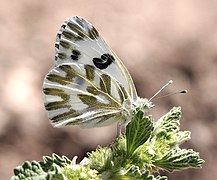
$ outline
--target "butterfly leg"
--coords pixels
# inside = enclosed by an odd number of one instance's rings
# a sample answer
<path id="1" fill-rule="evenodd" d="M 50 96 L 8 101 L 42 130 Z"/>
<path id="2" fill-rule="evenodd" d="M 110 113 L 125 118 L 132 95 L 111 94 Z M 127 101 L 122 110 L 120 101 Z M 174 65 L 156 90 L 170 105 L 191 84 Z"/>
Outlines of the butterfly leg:
<path id="1" fill-rule="evenodd" d="M 117 136 L 116 134 L 117 138 L 121 136 L 121 131 L 122 123 L 117 123 Z"/>

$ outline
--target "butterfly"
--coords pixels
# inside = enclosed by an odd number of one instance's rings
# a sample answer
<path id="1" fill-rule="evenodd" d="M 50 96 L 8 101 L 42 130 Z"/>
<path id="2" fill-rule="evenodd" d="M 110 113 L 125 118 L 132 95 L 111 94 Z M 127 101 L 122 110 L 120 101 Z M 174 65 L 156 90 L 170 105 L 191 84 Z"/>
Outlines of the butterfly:
<path id="1" fill-rule="evenodd" d="M 44 80 L 43 87 L 45 107 L 48 113 L 48 116 L 55 128 L 56 127 L 72 125 L 84 128 L 91 128 L 105 126 L 115 123 L 119 124 L 126 124 L 130 121 L 136 110 L 146 111 L 150 109 L 154 106 L 150 100 L 138 97 L 136 89 L 132 79 L 127 69 L 118 57 L 105 42 L 93 25 L 92 25 L 81 17 L 75 16 L 65 21 L 61 27 L 56 37 L 55 49 L 56 47 L 55 63 L 54 67 L 49 71 Z"/>

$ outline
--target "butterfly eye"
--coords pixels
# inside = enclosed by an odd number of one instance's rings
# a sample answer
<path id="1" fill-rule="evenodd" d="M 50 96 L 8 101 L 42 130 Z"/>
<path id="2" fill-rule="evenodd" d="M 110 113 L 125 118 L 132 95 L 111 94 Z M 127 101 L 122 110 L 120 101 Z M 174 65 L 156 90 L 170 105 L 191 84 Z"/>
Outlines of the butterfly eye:
<path id="1" fill-rule="evenodd" d="M 104 54 L 100 56 L 102 57 L 100 58 L 93 58 L 93 62 L 96 67 L 100 69 L 106 69 L 111 63 L 115 61 L 114 57 L 112 55 L 108 54 Z"/>

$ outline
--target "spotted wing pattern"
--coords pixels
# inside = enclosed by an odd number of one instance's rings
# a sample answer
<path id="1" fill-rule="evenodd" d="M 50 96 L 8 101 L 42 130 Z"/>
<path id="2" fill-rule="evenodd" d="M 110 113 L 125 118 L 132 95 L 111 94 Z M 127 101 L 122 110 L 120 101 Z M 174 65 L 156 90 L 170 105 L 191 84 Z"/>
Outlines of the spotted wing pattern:
<path id="1" fill-rule="evenodd" d="M 120 122 L 126 120 L 126 115 L 124 118 L 123 114 L 130 109 L 133 101 L 138 97 L 131 77 L 124 65 L 120 60 L 106 44 L 97 31 L 92 25 L 83 19 L 76 16 L 66 21 L 61 27 L 57 37 L 55 46 L 57 52 L 55 57 L 56 61 L 53 69 L 49 72 L 45 78 L 43 88 L 45 96 L 45 107 L 48 112 L 48 115 L 54 126 L 73 125 L 89 128 L 109 125 L 114 122 Z"/>
<path id="2" fill-rule="evenodd" d="M 129 93 L 132 99 L 136 100 L 137 96 L 137 92 L 136 92 L 134 84 L 130 75 L 128 71 L 125 67 L 121 61 L 109 47 L 102 38 L 97 31 L 90 23 L 86 21 L 81 17 L 75 16 L 75 17 L 68 19 L 61 27 L 57 36 L 56 43 L 55 45 L 57 54 L 56 55 L 56 65 L 60 64 L 64 62 L 73 62 L 83 64 L 87 64 L 96 67 L 96 69 L 101 70 L 121 83 L 123 86 Z"/>

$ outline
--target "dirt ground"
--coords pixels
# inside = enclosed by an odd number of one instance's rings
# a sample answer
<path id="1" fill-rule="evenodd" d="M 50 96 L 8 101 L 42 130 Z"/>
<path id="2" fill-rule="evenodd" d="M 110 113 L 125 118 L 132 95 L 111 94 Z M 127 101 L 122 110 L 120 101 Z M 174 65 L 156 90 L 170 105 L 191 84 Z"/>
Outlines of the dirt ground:
<path id="1" fill-rule="evenodd" d="M 8 179 L 12 176 L 14 168 L 27 160 L 42 160 L 42 155 L 50 155 L 54 152 L 60 155 L 66 154 L 70 159 L 77 154 L 80 160 L 87 152 L 95 149 L 98 145 L 105 146 L 112 142 L 116 132 L 116 126 L 114 125 L 103 128 L 88 129 L 70 128 L 72 127 L 55 129 L 50 124 L 43 104 L 42 83 L 45 75 L 54 63 L 54 46 L 56 33 L 64 20 L 75 15 L 81 16 L 91 22 L 96 27 L 107 42 L 124 62 L 131 74 L 141 97 L 151 97 L 163 84 L 171 79 L 175 82 L 164 93 L 174 92 L 181 89 L 188 89 L 189 93 L 185 95 L 177 95 L 162 99 L 155 102 L 156 106 L 152 113 L 156 119 L 168 111 L 174 106 L 181 106 L 183 111 L 181 129 L 192 131 L 192 139 L 181 147 L 191 148 L 199 152 L 202 158 L 207 160 L 202 169 L 192 169 L 173 173 L 169 175 L 170 179 L 196 180 L 200 179 L 213 180 L 217 173 L 217 94 L 217 1 L 211 0 L 184 0 L 180 1 L 164 0 L 153 1 L 95 0 L 91 1 L 77 0 L 70 0 L 54 1 L 50 0 L 38 1 L 23 0 L 15 1 L 2 0 L 0 8 L 0 168 L 0 179 Z"/>

